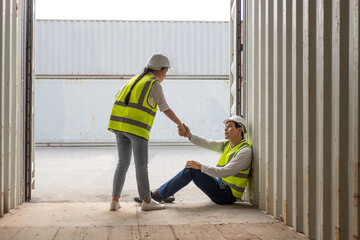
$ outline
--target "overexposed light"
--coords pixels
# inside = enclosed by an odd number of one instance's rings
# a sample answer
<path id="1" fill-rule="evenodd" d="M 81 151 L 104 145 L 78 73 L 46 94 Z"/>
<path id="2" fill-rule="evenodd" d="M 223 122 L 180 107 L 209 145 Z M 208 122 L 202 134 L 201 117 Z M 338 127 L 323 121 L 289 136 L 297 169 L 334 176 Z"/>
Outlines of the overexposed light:
<path id="1" fill-rule="evenodd" d="M 229 21 L 230 17 L 230 0 L 145 0 L 36 0 L 36 19 L 71 19 L 102 20 L 159 20 L 212 21 Z"/>

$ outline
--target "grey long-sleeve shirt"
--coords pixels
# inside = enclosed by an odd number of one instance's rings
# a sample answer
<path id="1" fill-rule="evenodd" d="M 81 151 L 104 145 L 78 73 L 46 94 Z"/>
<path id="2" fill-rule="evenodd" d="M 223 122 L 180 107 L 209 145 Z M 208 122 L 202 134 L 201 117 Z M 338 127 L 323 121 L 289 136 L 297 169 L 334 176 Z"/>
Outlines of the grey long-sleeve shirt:
<path id="1" fill-rule="evenodd" d="M 243 170 L 245 170 L 250 166 L 252 157 L 252 151 L 250 147 L 245 147 L 239 151 L 236 155 L 226 166 L 222 167 L 212 167 L 202 164 L 201 165 L 201 172 L 202 172 L 210 176 L 221 178 L 225 178 L 234 175 Z M 223 143 L 227 140 L 217 140 L 207 139 L 203 137 L 198 136 L 194 134 L 191 134 L 190 141 L 195 144 L 201 147 L 221 153 L 222 153 L 223 149 Z"/>

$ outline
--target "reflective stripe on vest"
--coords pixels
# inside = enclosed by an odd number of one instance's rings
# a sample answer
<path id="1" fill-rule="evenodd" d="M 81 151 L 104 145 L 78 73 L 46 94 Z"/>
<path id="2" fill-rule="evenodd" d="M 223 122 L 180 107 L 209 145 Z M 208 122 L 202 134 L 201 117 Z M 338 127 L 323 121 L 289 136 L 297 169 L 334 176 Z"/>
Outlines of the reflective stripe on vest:
<path id="1" fill-rule="evenodd" d="M 127 106 L 124 101 L 125 97 L 130 90 L 131 86 L 139 75 L 138 75 L 133 78 L 126 84 L 124 88 L 117 96 L 112 110 L 108 128 L 111 131 L 115 130 L 118 131 L 127 132 L 144 138 L 149 140 L 150 131 L 156 114 L 157 108 L 157 103 L 155 107 L 151 107 L 148 102 L 149 94 L 152 86 L 156 80 L 152 75 L 146 74 L 134 87 L 131 93 L 130 99 Z"/>
<path id="2" fill-rule="evenodd" d="M 232 192 L 233 196 L 237 198 L 241 198 L 246 187 L 249 176 L 250 175 L 251 165 L 248 169 L 240 171 L 240 172 L 232 176 L 230 176 L 225 178 L 221 178 L 224 183 L 229 186 Z M 249 144 L 245 141 L 242 142 L 237 145 L 231 149 L 230 150 L 230 146 L 229 141 L 225 141 L 223 145 L 224 150 L 222 155 L 218 162 L 217 167 L 223 167 L 227 165 L 236 155 L 240 150 L 246 147 L 249 147 Z"/>

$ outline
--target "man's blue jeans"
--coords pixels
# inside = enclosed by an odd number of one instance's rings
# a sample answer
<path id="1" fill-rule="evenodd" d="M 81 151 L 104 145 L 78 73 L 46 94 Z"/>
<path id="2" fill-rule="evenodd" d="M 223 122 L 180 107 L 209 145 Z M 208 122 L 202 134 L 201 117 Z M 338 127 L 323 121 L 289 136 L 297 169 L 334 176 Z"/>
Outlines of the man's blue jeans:
<path id="1" fill-rule="evenodd" d="M 185 168 L 167 182 L 157 189 L 162 199 L 165 199 L 174 194 L 181 189 L 187 185 L 192 181 L 193 181 L 195 185 L 203 191 L 214 203 L 222 205 L 225 204 L 232 204 L 237 200 L 232 194 L 230 190 L 224 190 L 219 188 L 219 184 L 223 183 L 221 179 L 213 177 L 203 173 L 199 170 L 189 168 Z"/>

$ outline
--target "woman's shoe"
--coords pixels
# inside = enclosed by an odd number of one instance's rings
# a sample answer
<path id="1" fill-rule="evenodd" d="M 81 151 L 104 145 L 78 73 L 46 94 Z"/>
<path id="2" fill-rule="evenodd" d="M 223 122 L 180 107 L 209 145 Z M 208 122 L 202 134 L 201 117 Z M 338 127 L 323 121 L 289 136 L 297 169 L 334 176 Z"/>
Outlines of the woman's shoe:
<path id="1" fill-rule="evenodd" d="M 164 204 L 160 204 L 160 203 L 152 199 L 151 199 L 150 203 L 146 203 L 145 201 L 142 201 L 141 208 L 141 210 L 145 211 L 158 210 L 165 209 L 165 205 Z"/>
<path id="2" fill-rule="evenodd" d="M 110 211 L 117 211 L 120 207 L 120 206 L 119 202 L 115 201 L 112 201 L 110 205 Z"/>

